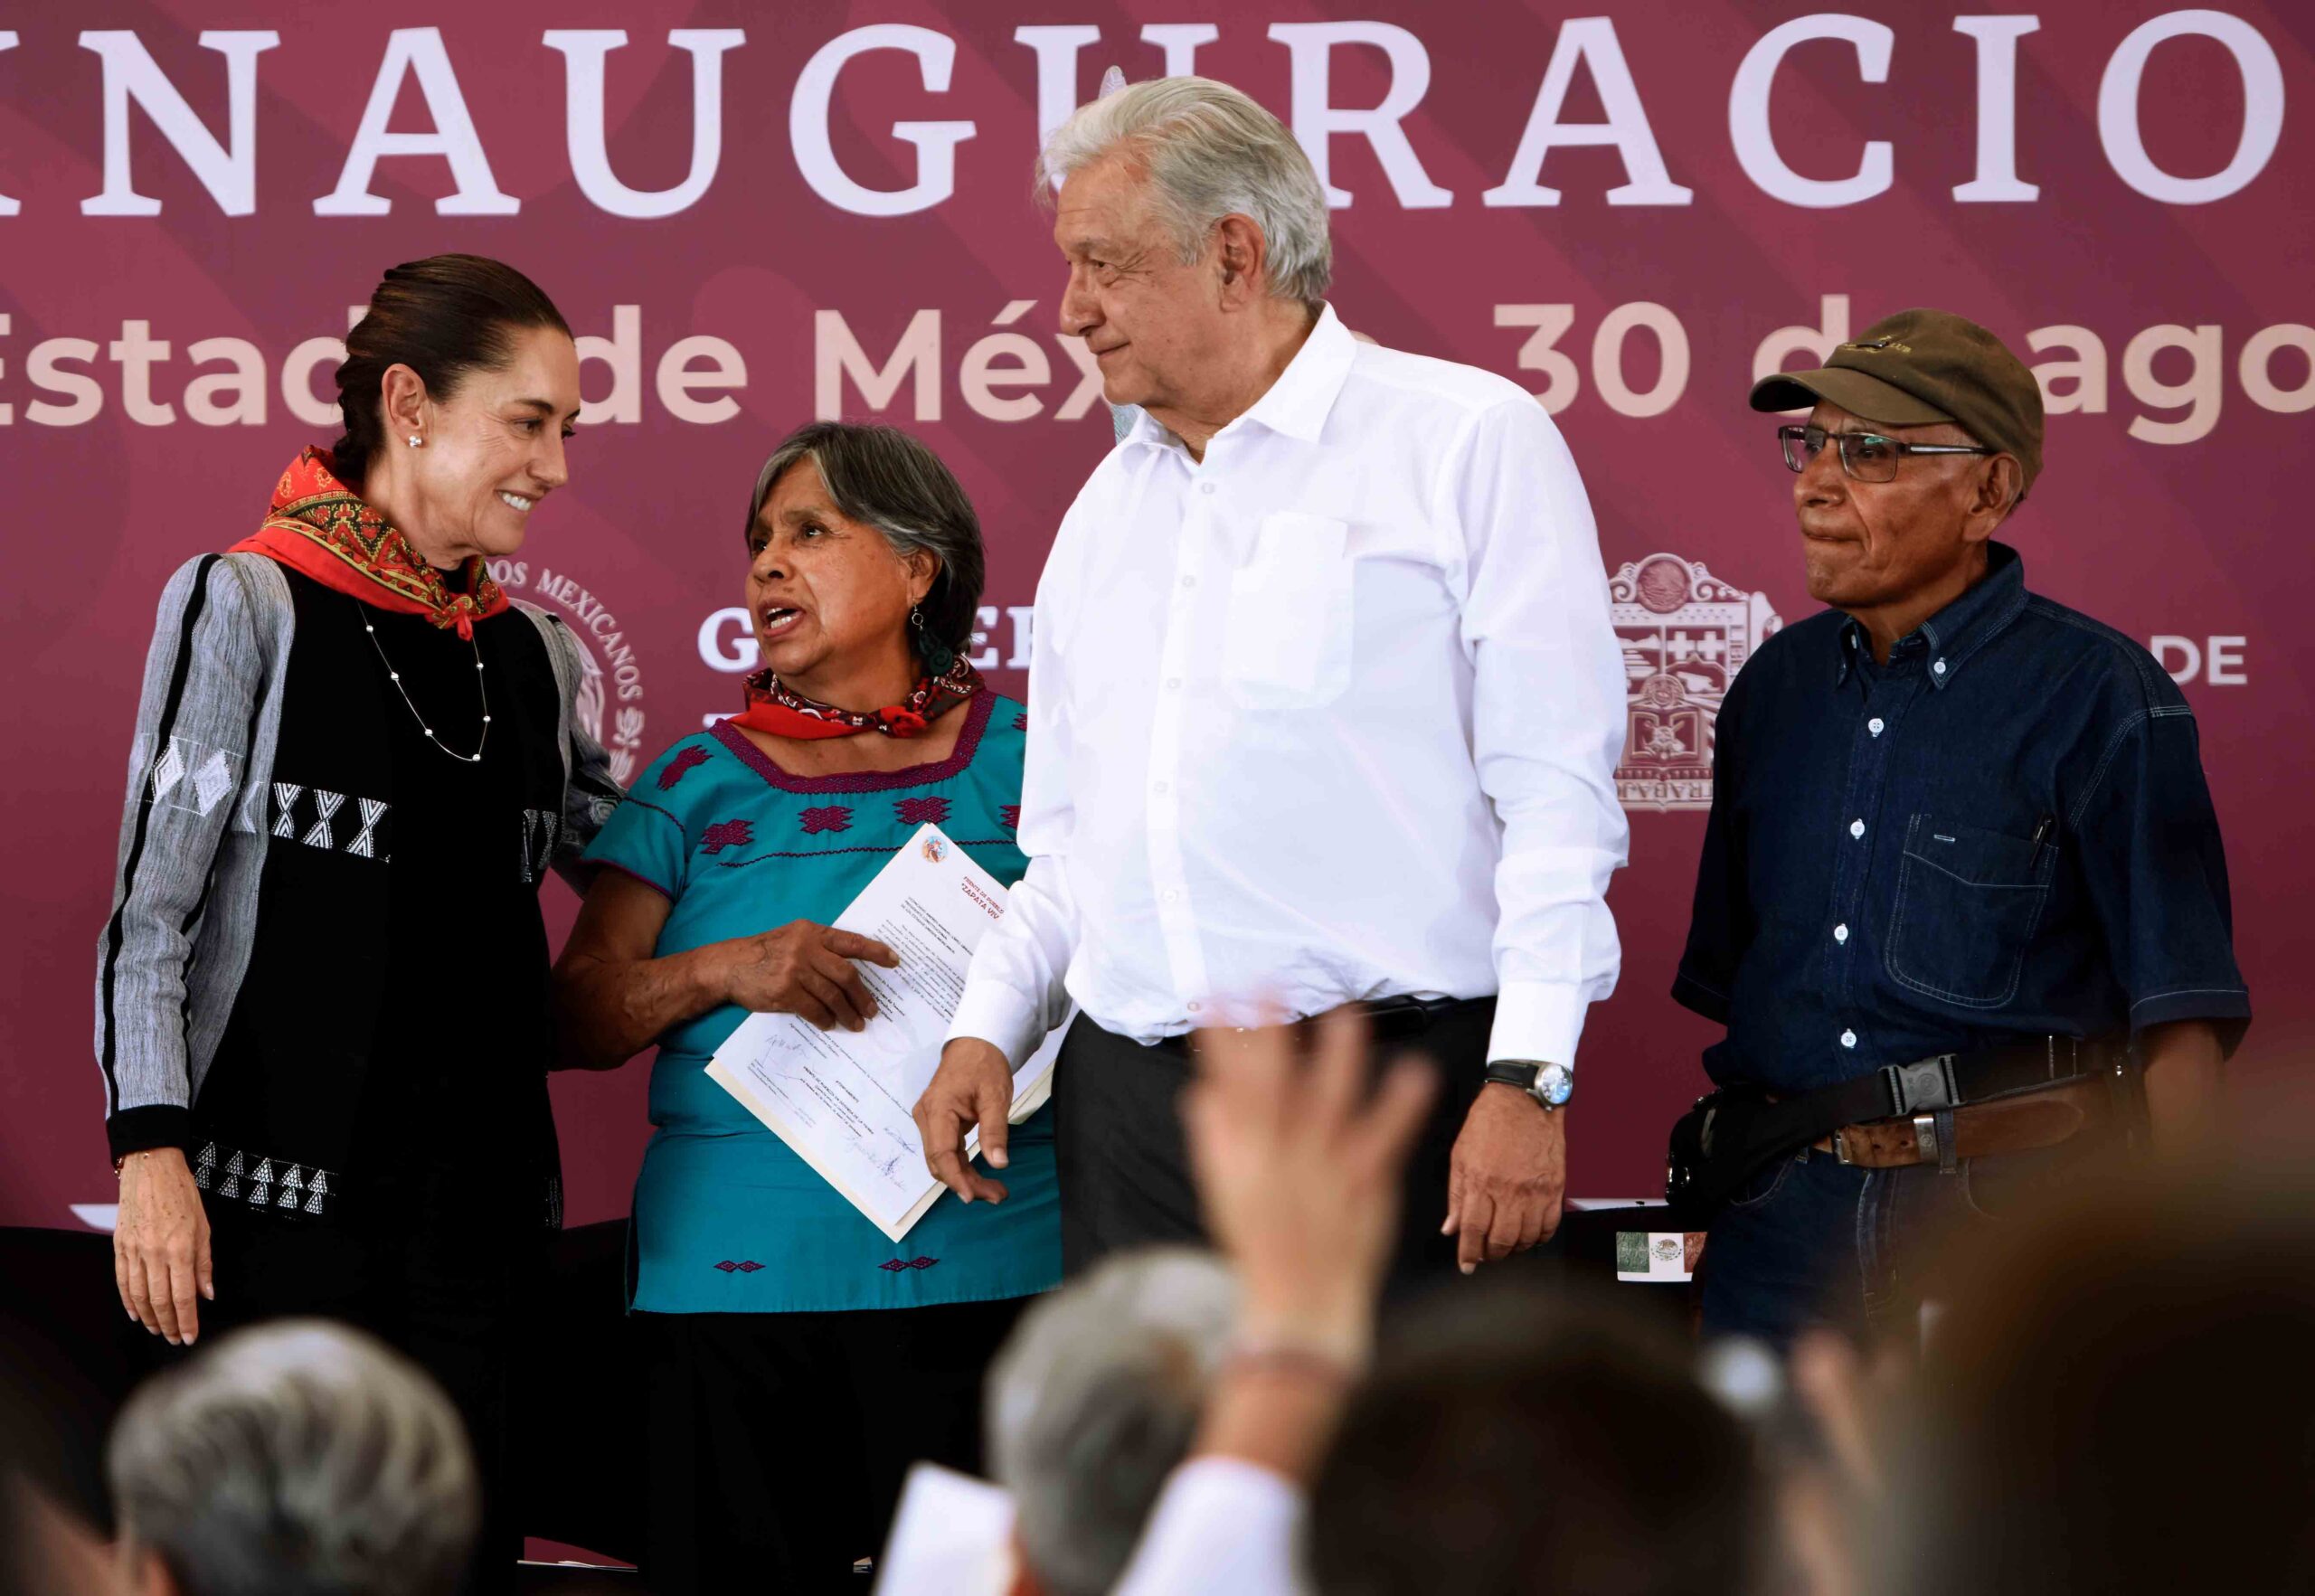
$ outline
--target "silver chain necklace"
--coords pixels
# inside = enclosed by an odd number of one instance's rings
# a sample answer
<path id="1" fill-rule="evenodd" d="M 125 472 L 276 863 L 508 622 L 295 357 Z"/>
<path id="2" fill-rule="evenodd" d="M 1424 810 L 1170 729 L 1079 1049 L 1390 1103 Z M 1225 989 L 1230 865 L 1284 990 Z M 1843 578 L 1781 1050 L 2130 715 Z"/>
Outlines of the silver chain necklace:
<path id="1" fill-rule="evenodd" d="M 481 762 L 492 719 L 488 708 L 487 683 L 483 679 L 484 666 L 480 657 L 478 644 L 470 636 L 468 641 L 475 653 L 475 666 L 481 705 L 481 734 L 476 751 L 471 755 L 459 753 L 444 744 L 436 732 L 427 724 L 402 682 L 401 674 L 392 666 L 376 636 L 374 625 L 364 616 L 363 621 L 364 629 L 387 672 L 390 682 L 394 685 L 425 737 L 446 755 L 461 762 L 477 765 Z"/>

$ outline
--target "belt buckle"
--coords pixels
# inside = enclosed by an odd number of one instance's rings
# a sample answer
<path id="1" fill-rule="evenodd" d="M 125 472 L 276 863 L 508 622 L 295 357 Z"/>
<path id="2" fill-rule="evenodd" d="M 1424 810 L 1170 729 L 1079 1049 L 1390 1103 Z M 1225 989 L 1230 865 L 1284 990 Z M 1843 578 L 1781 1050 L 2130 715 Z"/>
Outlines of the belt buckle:
<path id="1" fill-rule="evenodd" d="M 1951 1069 L 1957 1055 L 1948 1053 L 1908 1063 L 1885 1065 L 1880 1072 L 1890 1100 L 1891 1117 L 1913 1116 L 1919 1109 L 1951 1109 L 1962 1101 Z"/>

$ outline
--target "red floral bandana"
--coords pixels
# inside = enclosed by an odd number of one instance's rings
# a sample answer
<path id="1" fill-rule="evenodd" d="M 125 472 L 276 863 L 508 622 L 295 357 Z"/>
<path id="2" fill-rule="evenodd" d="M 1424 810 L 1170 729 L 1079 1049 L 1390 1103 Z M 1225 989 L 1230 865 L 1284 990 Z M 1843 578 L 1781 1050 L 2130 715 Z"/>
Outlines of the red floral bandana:
<path id="1" fill-rule="evenodd" d="M 943 674 L 924 675 L 902 703 L 870 712 L 849 711 L 808 699 L 786 687 L 768 667 L 743 678 L 746 708 L 732 719 L 737 724 L 774 735 L 802 740 L 819 740 L 873 732 L 898 739 L 914 738 L 944 711 L 972 697 L 985 685 L 978 671 L 959 653 Z"/>
<path id="2" fill-rule="evenodd" d="M 308 447 L 292 462 L 275 486 L 267 518 L 256 533 L 230 552 L 261 553 L 337 591 L 390 611 L 424 615 L 436 626 L 470 638 L 474 621 L 504 612 L 510 603 L 477 555 L 466 563 L 467 592 L 450 592 L 439 571 L 418 555 L 403 535 L 336 477 L 332 455 L 318 447 Z"/>

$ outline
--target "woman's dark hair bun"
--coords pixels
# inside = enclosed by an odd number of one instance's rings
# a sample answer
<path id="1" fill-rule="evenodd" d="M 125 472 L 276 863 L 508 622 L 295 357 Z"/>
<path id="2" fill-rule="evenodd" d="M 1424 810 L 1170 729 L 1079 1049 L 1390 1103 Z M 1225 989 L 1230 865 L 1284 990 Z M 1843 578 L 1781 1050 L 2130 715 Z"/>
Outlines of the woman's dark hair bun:
<path id="1" fill-rule="evenodd" d="M 436 400 L 449 399 L 471 371 L 501 369 L 510 358 L 513 332 L 547 326 L 570 335 L 568 325 L 552 300 L 525 276 L 500 261 L 469 254 L 443 254 L 392 267 L 374 290 L 364 316 L 346 335 L 347 356 L 335 373 L 345 432 L 332 447 L 336 476 L 358 493 L 383 438 L 380 388 L 386 370 L 398 364 L 412 368 Z"/>

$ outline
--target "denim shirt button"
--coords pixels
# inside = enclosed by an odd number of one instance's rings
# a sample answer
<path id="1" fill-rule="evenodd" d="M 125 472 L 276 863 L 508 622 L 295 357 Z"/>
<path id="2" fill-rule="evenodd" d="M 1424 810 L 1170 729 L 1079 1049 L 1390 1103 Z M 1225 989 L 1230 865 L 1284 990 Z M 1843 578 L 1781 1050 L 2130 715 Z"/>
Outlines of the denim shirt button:
<path id="1" fill-rule="evenodd" d="M 1834 930 L 1833 935 L 1837 943 L 1845 944 L 1849 935 L 1848 928 L 1844 924 L 1838 925 Z"/>
<path id="2" fill-rule="evenodd" d="M 1863 819 L 1859 818 L 1853 820 L 1848 831 L 1853 838 L 1862 838 L 1865 834 L 1866 828 Z"/>
<path id="3" fill-rule="evenodd" d="M 1872 736 L 1877 738 L 1882 734 L 1885 729 L 1885 722 L 1880 717 L 1874 717 L 1868 722 L 1868 731 Z"/>
<path id="4" fill-rule="evenodd" d="M 1852 1030 L 1846 1030 L 1841 1034 L 1840 1042 L 1842 1046 L 1846 1049 L 1854 1049 L 1857 1044 L 1857 1039 L 1856 1033 Z"/>
<path id="5" fill-rule="evenodd" d="M 1946 662 L 1941 658 L 1932 663 L 1932 668 L 1934 675 L 1942 676 L 1946 673 L 1947 668 Z"/>

